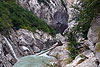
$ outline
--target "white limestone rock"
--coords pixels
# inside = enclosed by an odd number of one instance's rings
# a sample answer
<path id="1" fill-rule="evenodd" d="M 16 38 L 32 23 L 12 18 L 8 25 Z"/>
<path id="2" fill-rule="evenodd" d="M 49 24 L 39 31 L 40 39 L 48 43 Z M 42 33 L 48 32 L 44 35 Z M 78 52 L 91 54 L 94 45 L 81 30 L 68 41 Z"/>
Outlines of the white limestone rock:
<path id="1" fill-rule="evenodd" d="M 97 67 L 96 60 L 96 58 L 94 54 L 92 53 L 94 52 L 92 52 L 89 50 L 82 53 L 82 55 L 86 57 L 88 57 L 82 61 L 82 59 L 84 58 L 80 57 L 80 55 L 75 58 L 72 63 L 69 64 L 64 67 Z"/>

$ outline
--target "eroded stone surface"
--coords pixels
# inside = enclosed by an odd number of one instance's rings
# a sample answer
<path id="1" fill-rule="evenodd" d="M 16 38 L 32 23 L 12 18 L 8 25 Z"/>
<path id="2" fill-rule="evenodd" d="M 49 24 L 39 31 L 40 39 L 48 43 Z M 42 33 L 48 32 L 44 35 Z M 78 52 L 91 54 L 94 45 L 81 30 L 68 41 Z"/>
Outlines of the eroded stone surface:
<path id="1" fill-rule="evenodd" d="M 92 53 L 89 49 L 88 51 L 86 51 L 81 54 L 74 59 L 76 60 L 73 60 L 73 62 L 65 66 L 66 67 L 97 67 L 96 60 L 96 58 L 94 54 L 93 55 L 93 51 Z M 82 55 L 86 57 L 84 60 L 80 55 Z"/>
<path id="2" fill-rule="evenodd" d="M 68 27 L 67 20 L 68 22 L 68 18 L 67 11 L 65 9 L 65 8 L 62 4 L 61 0 L 47 0 L 50 2 L 47 2 L 46 0 L 42 0 L 46 2 L 39 2 L 39 0 L 19 0 L 19 2 L 22 6 L 24 8 L 29 10 L 30 11 L 31 11 L 37 16 L 41 19 L 45 21 L 45 22 L 51 26 L 53 26 L 53 27 L 61 32 L 62 32 Z"/>

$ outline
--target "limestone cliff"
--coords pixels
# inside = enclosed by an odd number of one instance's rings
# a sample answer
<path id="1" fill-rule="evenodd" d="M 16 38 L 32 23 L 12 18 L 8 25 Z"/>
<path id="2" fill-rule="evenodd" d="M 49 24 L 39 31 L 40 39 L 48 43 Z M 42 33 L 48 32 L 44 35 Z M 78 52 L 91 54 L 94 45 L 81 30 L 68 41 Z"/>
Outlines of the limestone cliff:
<path id="1" fill-rule="evenodd" d="M 61 0 L 46 0 L 48 1 L 44 0 L 43 1 L 41 0 L 19 0 L 19 2 L 23 8 L 28 9 L 30 11 L 31 11 L 37 16 L 43 20 L 48 24 L 51 26 L 53 26 L 53 27 L 61 32 L 65 32 L 63 31 L 69 26 L 67 24 L 68 20 L 68 16 L 67 11 L 66 11 L 64 6 L 63 5 Z"/>

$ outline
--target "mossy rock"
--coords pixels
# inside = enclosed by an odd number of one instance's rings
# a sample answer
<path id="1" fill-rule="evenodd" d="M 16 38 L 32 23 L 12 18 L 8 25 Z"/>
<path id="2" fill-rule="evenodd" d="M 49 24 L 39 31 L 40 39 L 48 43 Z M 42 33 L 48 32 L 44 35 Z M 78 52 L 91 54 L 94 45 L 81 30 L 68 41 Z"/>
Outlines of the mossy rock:
<path id="1" fill-rule="evenodd" d="M 66 47 L 66 50 L 70 50 L 70 48 L 68 47 Z"/>
<path id="2" fill-rule="evenodd" d="M 74 60 L 72 58 L 66 58 L 68 59 L 64 59 L 63 62 L 67 63 L 65 64 L 69 64 Z"/>
<path id="3" fill-rule="evenodd" d="M 100 51 L 100 42 L 98 42 L 96 46 L 96 49 L 99 53 Z"/>

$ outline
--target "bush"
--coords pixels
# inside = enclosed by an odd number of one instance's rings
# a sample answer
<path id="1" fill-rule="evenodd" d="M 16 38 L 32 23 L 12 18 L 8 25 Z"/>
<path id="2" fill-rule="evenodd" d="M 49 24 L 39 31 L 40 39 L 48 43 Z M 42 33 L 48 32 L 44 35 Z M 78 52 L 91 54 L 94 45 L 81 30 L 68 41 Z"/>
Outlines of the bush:
<path id="1" fill-rule="evenodd" d="M 68 35 L 68 42 L 69 40 L 68 46 L 68 50 L 71 52 L 69 54 L 73 60 L 80 52 L 80 48 L 78 48 L 80 45 L 81 44 L 77 42 L 75 37 L 74 34 L 75 36 L 74 32 L 70 32 L 66 35 Z"/>
<path id="2" fill-rule="evenodd" d="M 33 31 L 36 29 L 38 29 L 42 31 L 46 32 L 52 35 L 55 35 L 56 33 L 53 28 L 52 28 L 43 21 L 36 16 L 31 12 L 28 11 L 24 9 L 20 6 L 16 5 L 17 4 L 11 1 L 9 2 L 10 1 L 6 2 L 0 2 L 0 31 L 4 30 L 6 28 L 7 29 L 11 27 L 15 27 L 17 29 L 23 28 Z"/>

